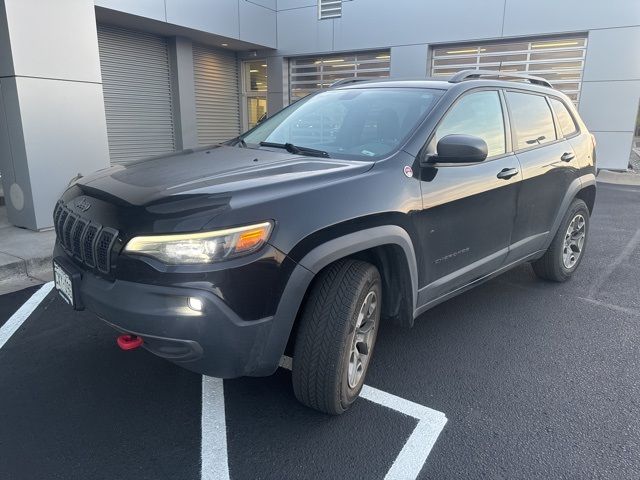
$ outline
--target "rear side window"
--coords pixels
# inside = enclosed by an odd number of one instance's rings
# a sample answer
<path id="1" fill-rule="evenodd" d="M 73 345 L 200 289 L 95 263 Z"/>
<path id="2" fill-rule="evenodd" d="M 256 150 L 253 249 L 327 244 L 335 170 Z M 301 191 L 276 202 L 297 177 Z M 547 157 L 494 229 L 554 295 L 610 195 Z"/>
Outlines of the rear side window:
<path id="1" fill-rule="evenodd" d="M 557 118 L 562 134 L 566 137 L 570 136 L 577 132 L 577 127 L 575 122 L 564 103 L 559 100 L 550 97 L 550 101 Z"/>
<path id="2" fill-rule="evenodd" d="M 487 143 L 489 157 L 502 154 L 506 152 L 504 121 L 500 99 L 497 91 L 483 91 L 465 95 L 451 108 L 437 128 L 434 138 L 435 146 L 442 137 L 452 134 L 465 134 L 480 137 Z"/>
<path id="3" fill-rule="evenodd" d="M 507 99 L 511 115 L 511 119 L 512 127 L 516 135 L 516 149 L 523 149 L 547 143 L 555 140 L 556 136 L 552 113 L 544 96 L 515 92 L 506 92 Z"/>

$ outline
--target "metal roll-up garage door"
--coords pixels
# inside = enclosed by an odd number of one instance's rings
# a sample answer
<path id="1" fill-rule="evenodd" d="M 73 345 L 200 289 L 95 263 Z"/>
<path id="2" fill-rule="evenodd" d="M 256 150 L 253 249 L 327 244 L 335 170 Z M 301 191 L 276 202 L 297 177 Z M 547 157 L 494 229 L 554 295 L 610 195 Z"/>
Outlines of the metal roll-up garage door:
<path id="1" fill-rule="evenodd" d="M 125 163 L 135 160 L 174 151 L 175 147 L 170 70 L 167 42 L 163 37 L 111 26 L 98 25 L 98 36 L 108 137 L 111 163 Z"/>
<path id="2" fill-rule="evenodd" d="M 201 45 L 193 44 L 193 51 L 198 143 L 204 145 L 225 141 L 234 137 L 240 133 L 240 113 L 238 77 L 238 64 L 235 54 L 214 49 Z"/>

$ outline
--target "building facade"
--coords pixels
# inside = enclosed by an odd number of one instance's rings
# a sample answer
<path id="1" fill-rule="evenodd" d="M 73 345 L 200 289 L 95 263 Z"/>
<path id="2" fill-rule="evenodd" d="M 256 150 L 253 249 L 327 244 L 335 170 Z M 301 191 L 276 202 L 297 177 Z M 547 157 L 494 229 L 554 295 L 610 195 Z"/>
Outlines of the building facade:
<path id="1" fill-rule="evenodd" d="M 448 76 L 460 70 L 471 68 L 530 73 L 544 77 L 572 98 L 598 142 L 598 167 L 625 171 L 634 147 L 640 147 L 637 122 L 640 96 L 640 2 L 636 0 L 537 0 L 498 0 L 445 2 L 433 0 L 163 0 L 0 0 L 0 170 L 9 219 L 14 224 L 33 229 L 50 228 L 54 202 L 71 178 L 114 164 L 230 139 L 296 99 L 345 77 L 403 77 Z"/>

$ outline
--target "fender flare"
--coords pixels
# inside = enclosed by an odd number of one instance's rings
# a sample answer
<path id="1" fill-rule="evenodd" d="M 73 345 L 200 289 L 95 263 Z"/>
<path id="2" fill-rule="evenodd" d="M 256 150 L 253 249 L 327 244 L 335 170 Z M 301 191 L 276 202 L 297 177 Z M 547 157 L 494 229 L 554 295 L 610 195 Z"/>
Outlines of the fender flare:
<path id="1" fill-rule="evenodd" d="M 550 235 L 544 245 L 543 250 L 547 251 L 560 226 L 560 224 L 570 205 L 580 191 L 585 188 L 596 184 L 596 178 L 593 173 L 589 173 L 574 179 L 568 187 L 551 229 Z"/>
<path id="2" fill-rule="evenodd" d="M 418 272 L 415 251 L 409 234 L 402 227 L 395 225 L 385 225 L 366 229 L 339 237 L 320 245 L 309 252 L 298 263 L 315 274 L 325 267 L 337 260 L 358 252 L 364 250 L 384 245 L 397 245 L 403 249 L 407 262 L 411 278 L 413 297 L 411 306 L 415 309 L 418 287 Z"/>
<path id="3" fill-rule="evenodd" d="M 332 262 L 363 250 L 388 244 L 400 246 L 404 251 L 411 278 L 412 290 L 412 312 L 414 311 L 417 298 L 418 272 L 416 258 L 413 244 L 409 235 L 404 229 L 396 225 L 383 225 L 363 230 L 332 239 L 314 248 L 305 255 L 294 269 L 287 283 L 273 319 L 272 326 L 263 346 L 262 352 L 256 364 L 252 366 L 250 375 L 269 375 L 277 369 L 280 358 L 286 348 L 295 320 L 308 288 L 316 274 Z"/>

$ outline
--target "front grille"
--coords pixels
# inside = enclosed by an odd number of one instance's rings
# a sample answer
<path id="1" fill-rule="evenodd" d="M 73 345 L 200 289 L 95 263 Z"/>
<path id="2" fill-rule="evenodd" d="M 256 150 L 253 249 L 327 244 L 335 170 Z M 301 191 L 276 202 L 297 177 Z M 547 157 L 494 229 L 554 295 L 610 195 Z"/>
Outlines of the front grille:
<path id="1" fill-rule="evenodd" d="M 54 227 L 60 244 L 67 253 L 90 268 L 94 268 L 107 275 L 110 271 L 113 246 L 118 236 L 118 231 L 109 227 L 105 227 L 93 221 L 70 211 L 63 203 L 59 201 L 54 211 Z"/>

